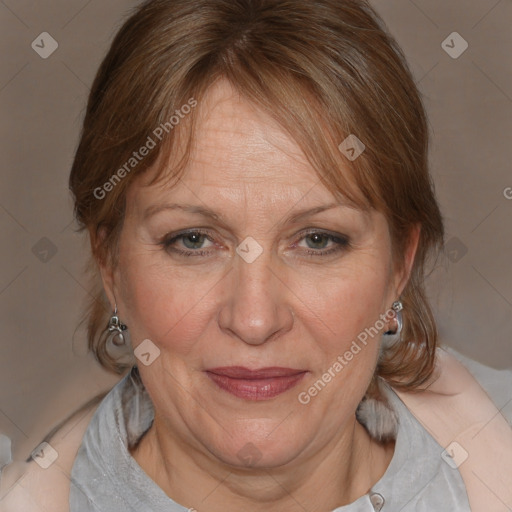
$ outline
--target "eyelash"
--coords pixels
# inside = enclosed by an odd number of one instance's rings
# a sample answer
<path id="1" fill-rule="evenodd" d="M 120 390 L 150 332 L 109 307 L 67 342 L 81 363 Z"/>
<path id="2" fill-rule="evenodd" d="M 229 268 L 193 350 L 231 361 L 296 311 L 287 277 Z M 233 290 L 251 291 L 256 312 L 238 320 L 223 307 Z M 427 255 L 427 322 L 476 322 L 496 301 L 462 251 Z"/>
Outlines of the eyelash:
<path id="1" fill-rule="evenodd" d="M 350 247 L 350 242 L 348 237 L 344 236 L 336 236 L 324 231 L 315 230 L 311 230 L 302 234 L 298 241 L 299 242 L 308 236 L 316 234 L 325 237 L 336 244 L 333 248 L 321 251 L 309 249 L 304 252 L 307 257 L 325 257 L 339 252 Z M 205 235 L 210 242 L 214 242 L 213 241 L 208 232 L 198 229 L 188 231 L 179 233 L 174 236 L 164 238 L 160 243 L 165 250 L 174 252 L 184 257 L 205 256 L 209 255 L 211 251 L 199 250 L 191 250 L 185 251 L 172 246 L 177 241 L 190 235 Z"/>

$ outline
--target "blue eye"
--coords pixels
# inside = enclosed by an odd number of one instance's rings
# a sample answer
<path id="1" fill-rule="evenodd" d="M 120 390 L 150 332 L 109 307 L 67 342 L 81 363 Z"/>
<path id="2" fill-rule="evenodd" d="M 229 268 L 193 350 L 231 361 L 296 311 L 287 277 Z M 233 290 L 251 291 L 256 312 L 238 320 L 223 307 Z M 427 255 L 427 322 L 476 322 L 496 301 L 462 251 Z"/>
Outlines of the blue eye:
<path id="1" fill-rule="evenodd" d="M 305 235 L 299 240 L 312 241 L 312 245 L 306 244 L 311 249 L 324 249 L 326 245 L 322 242 L 332 242 L 331 248 L 326 250 L 309 250 L 305 252 L 309 256 L 325 256 L 336 253 L 344 249 L 348 248 L 349 244 L 348 238 L 344 236 L 337 236 L 321 231 L 311 231 Z"/>
<path id="2" fill-rule="evenodd" d="M 212 251 L 205 249 L 203 244 L 207 241 L 212 242 L 210 248 L 215 246 L 214 241 L 208 232 L 196 229 L 180 233 L 174 236 L 166 237 L 161 243 L 165 250 L 185 257 L 200 256 L 210 256 Z M 298 241 L 306 240 L 308 250 L 303 251 L 307 257 L 318 257 L 327 256 L 348 249 L 350 245 L 349 239 L 343 235 L 338 236 L 325 232 L 316 230 L 312 230 L 302 234 Z M 325 242 L 333 244 L 329 249 L 325 250 Z M 176 246 L 179 241 L 186 250 Z M 300 247 L 296 242 L 293 247 Z"/>
<path id="3" fill-rule="evenodd" d="M 212 241 L 207 232 L 196 230 L 191 231 L 179 234 L 169 239 L 164 239 L 162 243 L 163 246 L 166 250 L 174 252 L 187 257 L 190 256 L 205 256 L 210 253 L 207 251 L 192 250 L 195 249 L 200 249 L 205 239 Z M 191 250 L 183 250 L 175 247 L 175 245 L 178 240 L 182 240 L 184 247 Z"/>

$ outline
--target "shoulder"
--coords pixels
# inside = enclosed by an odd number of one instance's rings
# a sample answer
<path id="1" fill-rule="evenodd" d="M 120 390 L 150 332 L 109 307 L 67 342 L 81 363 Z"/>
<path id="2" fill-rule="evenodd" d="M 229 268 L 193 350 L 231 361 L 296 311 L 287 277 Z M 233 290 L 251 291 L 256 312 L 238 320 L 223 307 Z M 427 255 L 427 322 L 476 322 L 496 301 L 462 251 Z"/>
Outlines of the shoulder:
<path id="1" fill-rule="evenodd" d="M 27 460 L 14 462 L 2 470 L 0 512 L 43 512 L 49 510 L 53 512 L 69 512 L 70 473 L 84 434 L 91 419 L 106 393 L 102 393 L 85 404 L 53 429 L 35 449 Z"/>
<path id="2" fill-rule="evenodd" d="M 447 347 L 442 347 L 449 353 L 465 366 L 472 375 L 478 382 L 510 424 L 512 424 L 512 369 L 497 369 L 483 364 L 466 356 L 451 348 Z"/>

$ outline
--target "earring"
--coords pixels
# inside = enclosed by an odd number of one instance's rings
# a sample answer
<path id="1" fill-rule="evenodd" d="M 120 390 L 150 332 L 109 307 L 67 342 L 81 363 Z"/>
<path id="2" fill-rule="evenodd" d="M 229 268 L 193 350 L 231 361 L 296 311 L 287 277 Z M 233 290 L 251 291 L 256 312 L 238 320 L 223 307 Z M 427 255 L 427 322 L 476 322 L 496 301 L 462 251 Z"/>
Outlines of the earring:
<path id="1" fill-rule="evenodd" d="M 107 329 L 108 342 L 109 342 L 116 346 L 123 346 L 126 342 L 123 332 L 127 329 L 127 326 L 120 321 L 117 312 L 117 304 L 115 304 L 115 308 L 113 313 L 109 321 Z"/>
<path id="2" fill-rule="evenodd" d="M 383 334 L 388 335 L 399 336 L 402 330 L 403 325 L 402 314 L 401 312 L 403 308 L 403 303 L 399 300 L 392 303 L 392 308 L 394 312 L 394 317 L 396 321 L 397 327 L 395 331 L 388 330 Z"/>

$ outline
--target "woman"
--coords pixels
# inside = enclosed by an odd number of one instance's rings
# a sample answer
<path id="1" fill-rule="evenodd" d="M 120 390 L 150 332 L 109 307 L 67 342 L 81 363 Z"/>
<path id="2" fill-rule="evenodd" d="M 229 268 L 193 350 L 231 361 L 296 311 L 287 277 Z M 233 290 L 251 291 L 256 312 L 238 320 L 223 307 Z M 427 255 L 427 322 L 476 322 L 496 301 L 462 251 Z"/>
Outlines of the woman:
<path id="1" fill-rule="evenodd" d="M 471 375 L 450 354 L 440 350 L 435 322 L 424 291 L 425 268 L 443 244 L 443 224 L 428 171 L 426 115 L 401 51 L 365 0 L 174 0 L 150 0 L 141 5 L 120 29 L 94 81 L 70 179 L 78 222 L 89 234 L 99 285 L 89 313 L 89 345 L 104 368 L 128 373 L 88 416 L 80 436 L 61 450 L 66 453 L 71 482 L 57 484 L 71 511 L 178 510 L 380 511 L 447 510 L 508 510 L 512 481 L 506 464 L 472 449 L 464 434 L 500 437 L 501 454 L 511 455 L 511 428 Z M 500 379 L 495 403 L 510 395 L 511 374 L 475 366 L 484 379 Z"/>

